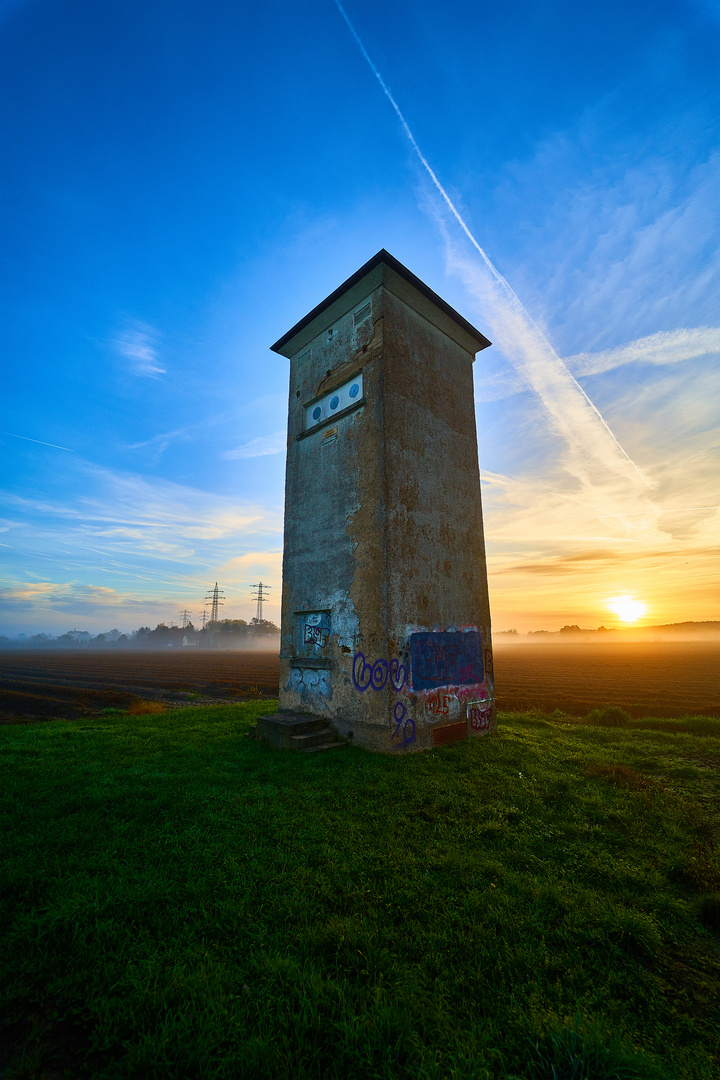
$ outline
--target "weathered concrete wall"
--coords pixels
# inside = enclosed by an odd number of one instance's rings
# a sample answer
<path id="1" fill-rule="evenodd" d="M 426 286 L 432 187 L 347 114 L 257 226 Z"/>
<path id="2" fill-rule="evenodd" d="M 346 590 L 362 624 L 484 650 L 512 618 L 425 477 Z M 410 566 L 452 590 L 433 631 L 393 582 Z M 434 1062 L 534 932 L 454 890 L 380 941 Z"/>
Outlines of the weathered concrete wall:
<path id="1" fill-rule="evenodd" d="M 291 363 L 282 613 L 280 710 L 313 712 L 332 719 L 343 733 L 351 731 L 365 719 L 384 724 L 381 701 L 369 706 L 359 699 L 352 686 L 352 660 L 360 639 L 360 614 L 351 595 L 355 573 L 382 561 L 384 515 L 381 497 L 382 435 L 382 320 L 378 289 L 305 345 Z M 306 435 L 306 409 L 313 403 L 362 372 L 364 405 Z M 368 578 L 361 607 L 365 632 L 378 642 L 386 640 L 382 574 Z M 315 655 L 305 666 L 297 661 L 304 648 L 303 612 L 328 612 L 331 631 L 327 645 L 314 649 Z M 370 497 L 362 499 L 361 473 L 372 482 Z M 371 314 L 354 327 L 354 315 L 371 303 Z M 357 534 L 349 526 L 357 518 L 368 522 Z"/>
<path id="2" fill-rule="evenodd" d="M 331 719 L 341 733 L 370 748 L 391 752 L 423 749 L 465 734 L 483 734 L 494 729 L 492 665 L 472 379 L 473 350 L 482 346 L 406 283 L 381 267 L 307 326 L 292 343 L 291 364 L 282 621 L 280 708 L 285 711 L 309 712 Z"/>
<path id="3" fill-rule="evenodd" d="M 432 726 L 466 719 L 469 701 L 476 703 L 469 721 L 480 731 L 494 718 L 488 710 L 492 697 L 492 658 L 472 372 L 473 356 L 391 293 L 384 293 L 385 418 L 388 521 L 386 531 L 389 640 L 402 645 L 402 658 L 409 670 L 413 687 L 405 704 L 416 725 L 416 740 L 422 745 L 432 745 Z M 424 678 L 409 654 L 413 634 L 438 634 L 421 640 Z M 435 669 L 429 678 L 428 665 Z"/>

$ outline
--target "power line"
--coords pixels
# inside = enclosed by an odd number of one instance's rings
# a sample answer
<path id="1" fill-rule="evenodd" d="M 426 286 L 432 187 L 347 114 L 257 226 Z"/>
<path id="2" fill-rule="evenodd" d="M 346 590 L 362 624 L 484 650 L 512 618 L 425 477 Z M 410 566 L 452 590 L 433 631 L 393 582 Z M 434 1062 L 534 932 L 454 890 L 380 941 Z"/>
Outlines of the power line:
<path id="1" fill-rule="evenodd" d="M 209 622 L 211 625 L 217 623 L 219 614 L 219 607 L 224 605 L 224 599 L 220 599 L 224 596 L 224 591 L 218 588 L 218 585 L 216 581 L 214 588 L 207 593 L 205 600 L 211 602 L 211 610 Z"/>
<path id="2" fill-rule="evenodd" d="M 257 584 L 249 586 L 257 591 L 252 597 L 253 600 L 257 601 L 257 613 L 254 622 L 259 622 L 263 621 L 263 602 L 267 597 L 267 593 L 270 591 L 271 587 L 260 582 Z"/>

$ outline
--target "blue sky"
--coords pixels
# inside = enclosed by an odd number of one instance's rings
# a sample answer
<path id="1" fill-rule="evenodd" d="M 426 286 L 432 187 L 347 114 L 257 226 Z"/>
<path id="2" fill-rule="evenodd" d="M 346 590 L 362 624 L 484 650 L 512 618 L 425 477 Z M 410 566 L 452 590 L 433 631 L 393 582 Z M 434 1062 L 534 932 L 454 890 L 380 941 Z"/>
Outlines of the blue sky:
<path id="1" fill-rule="evenodd" d="M 477 417 L 493 616 L 497 629 L 613 624 L 608 601 L 629 594 L 647 606 L 646 623 L 717 618 L 720 317 L 718 79 L 720 4 L 712 0 L 505 0 L 347 0 L 344 8 L 448 197 L 491 262 L 488 267 L 433 184 L 333 0 L 234 2 L 8 0 L 0 6 L 3 381 L 0 633 L 124 629 L 201 611 L 203 594 L 218 579 L 230 617 L 252 618 L 251 584 L 261 579 L 275 586 L 267 615 L 278 620 L 288 363 L 267 346 L 383 246 L 494 340 L 476 362 Z"/>

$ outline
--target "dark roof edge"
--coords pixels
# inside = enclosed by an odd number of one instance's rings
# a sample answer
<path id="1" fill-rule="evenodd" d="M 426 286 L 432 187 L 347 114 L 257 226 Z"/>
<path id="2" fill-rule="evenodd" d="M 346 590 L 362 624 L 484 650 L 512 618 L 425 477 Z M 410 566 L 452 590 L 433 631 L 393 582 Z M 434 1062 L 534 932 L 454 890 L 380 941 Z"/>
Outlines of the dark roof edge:
<path id="1" fill-rule="evenodd" d="M 408 282 L 480 343 L 478 352 L 492 344 L 488 339 L 428 286 L 383 248 L 382 249 L 297 323 L 269 348 L 277 353 L 281 353 L 282 347 L 351 288 L 380 264 L 387 265 Z"/>

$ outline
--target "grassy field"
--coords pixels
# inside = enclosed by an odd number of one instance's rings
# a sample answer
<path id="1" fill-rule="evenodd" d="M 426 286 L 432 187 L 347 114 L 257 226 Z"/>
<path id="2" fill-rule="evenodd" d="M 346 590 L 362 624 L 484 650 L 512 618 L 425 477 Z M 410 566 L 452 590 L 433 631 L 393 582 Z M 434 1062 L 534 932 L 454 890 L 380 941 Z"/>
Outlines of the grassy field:
<path id="1" fill-rule="evenodd" d="M 58 721 L 0 728 L 2 889 L 0 956 L 0 1078 L 344 1078 L 467 1078 L 708 1080 L 718 1075 L 720 976 L 720 864 L 718 856 L 720 721 L 708 718 L 607 724 L 623 715 L 599 711 L 591 722 L 526 715 L 502 715 L 499 736 L 425 754 L 386 758 L 354 748 L 310 756 L 274 751 L 242 736 L 268 701 L 134 715 L 110 711 L 91 723 Z"/>

